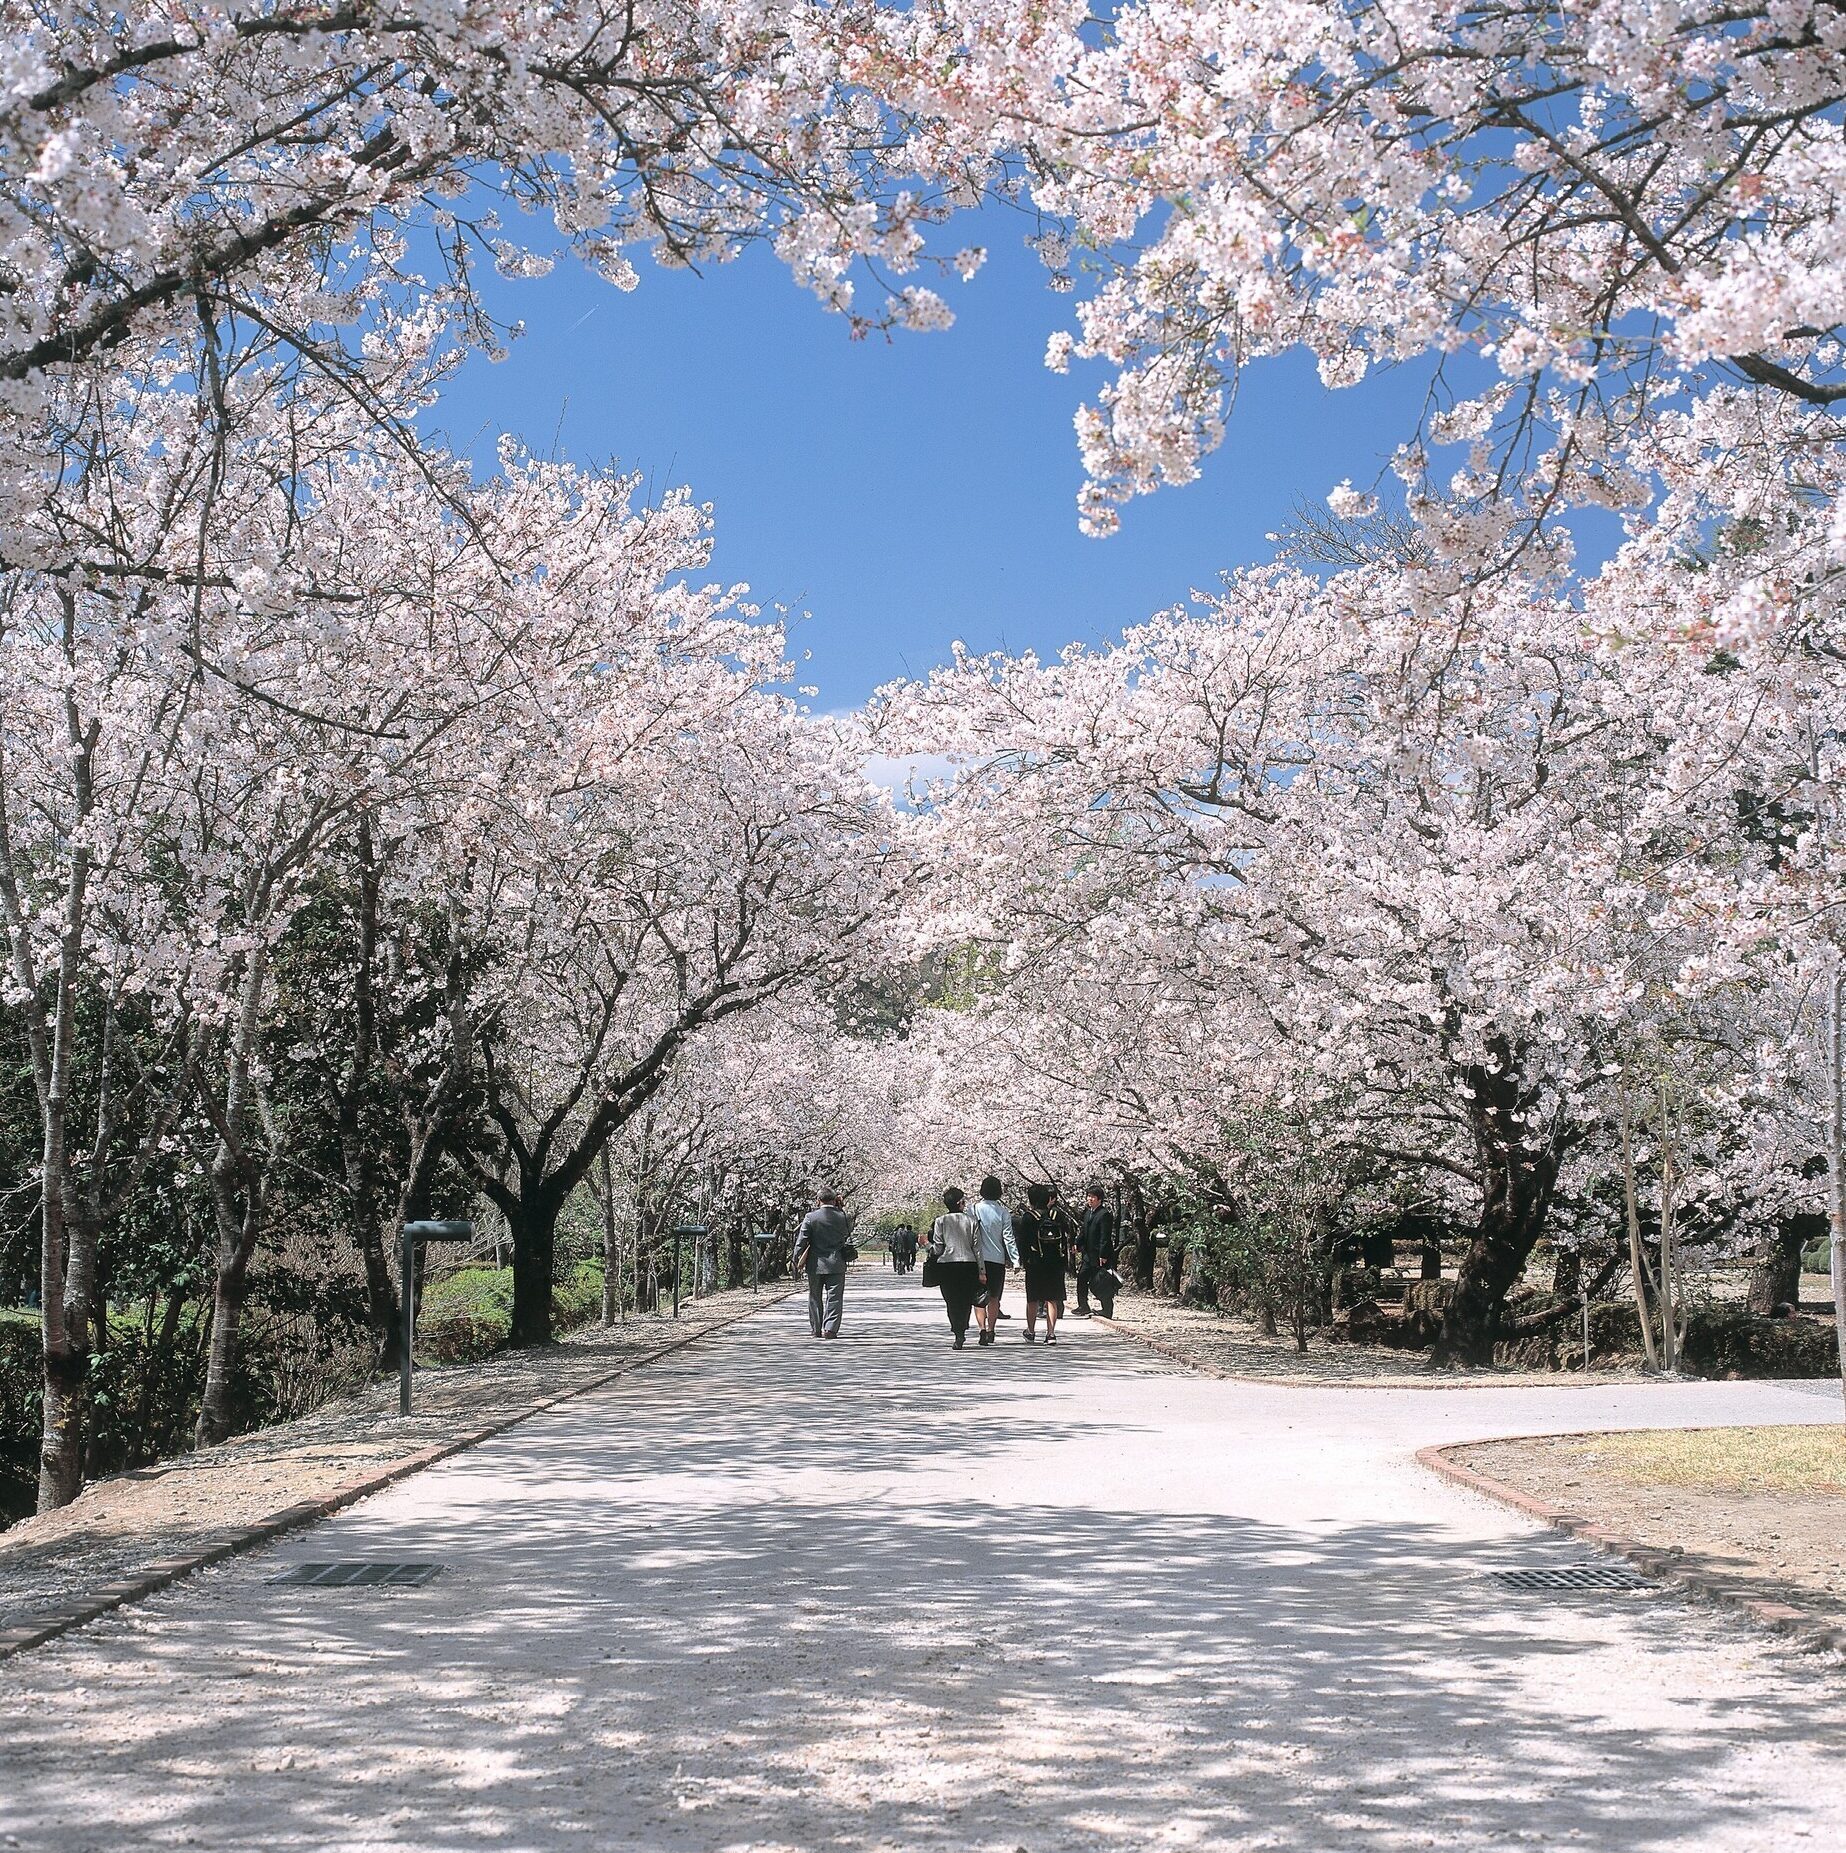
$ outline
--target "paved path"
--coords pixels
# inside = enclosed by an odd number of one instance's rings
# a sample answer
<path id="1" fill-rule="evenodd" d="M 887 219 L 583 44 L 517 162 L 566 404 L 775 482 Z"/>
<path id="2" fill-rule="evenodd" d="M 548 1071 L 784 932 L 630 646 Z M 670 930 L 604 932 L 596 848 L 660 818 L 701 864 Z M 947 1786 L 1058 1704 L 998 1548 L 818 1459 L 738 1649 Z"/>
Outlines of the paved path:
<path id="1" fill-rule="evenodd" d="M 1658 1595 L 1535 1600 L 1483 1580 L 1487 1568 L 1571 1560 L 1576 1548 L 1417 1469 L 1415 1445 L 1553 1427 L 1834 1418 L 1827 1397 L 1762 1384 L 1456 1393 L 1237 1385 L 1187 1377 L 1124 1338 L 1074 1324 L 1060 1347 L 951 1353 L 934 1299 L 914 1283 L 859 1276 L 849 1292 L 847 1340 L 812 1344 L 793 1301 L 440 1466 L 262 1555 L 238 1560 L 0 1670 L 0 1845 L 39 1848 L 395 1849 L 395 1853 L 736 1853 L 1218 1849 L 1583 1848 L 1635 1853 L 1846 1845 L 1845 1682 L 1720 1616 Z M 439 1557 L 447 1573 L 422 1591 L 317 1593 L 270 1586 L 286 1562 L 343 1557 Z"/>

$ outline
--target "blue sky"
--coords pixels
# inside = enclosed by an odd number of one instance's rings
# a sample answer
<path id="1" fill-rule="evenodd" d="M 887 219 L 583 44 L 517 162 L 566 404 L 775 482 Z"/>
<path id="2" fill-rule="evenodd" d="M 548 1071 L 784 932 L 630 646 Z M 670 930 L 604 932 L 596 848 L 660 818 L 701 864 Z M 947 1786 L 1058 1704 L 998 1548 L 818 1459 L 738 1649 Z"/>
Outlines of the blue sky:
<path id="1" fill-rule="evenodd" d="M 717 510 L 716 577 L 749 581 L 754 598 L 808 613 L 793 633 L 824 707 L 854 706 L 880 682 L 942 661 L 952 643 L 1053 652 L 1071 639 L 1099 640 L 1215 579 L 1220 570 L 1267 557 L 1265 535 L 1285 522 L 1298 497 L 1319 498 L 1343 477 L 1367 484 L 1420 407 L 1421 375 L 1384 375 L 1346 393 L 1327 393 L 1299 356 L 1265 364 L 1245 378 L 1226 443 L 1196 484 L 1132 503 L 1115 538 L 1088 540 L 1076 528 L 1077 459 L 1071 415 L 1104 375 L 1078 366 L 1059 377 L 1041 365 L 1047 335 L 1068 323 L 1072 298 L 1053 294 L 1015 216 L 987 215 L 988 264 L 971 284 L 939 284 L 958 317 L 950 331 L 851 342 L 844 319 L 824 312 L 764 249 L 698 276 L 641 265 L 640 289 L 624 295 L 566 258 L 547 279 L 495 285 L 495 307 L 528 327 L 505 362 L 470 359 L 428 423 L 485 463 L 504 430 L 542 451 L 643 470 L 656 490 L 683 482 Z"/>

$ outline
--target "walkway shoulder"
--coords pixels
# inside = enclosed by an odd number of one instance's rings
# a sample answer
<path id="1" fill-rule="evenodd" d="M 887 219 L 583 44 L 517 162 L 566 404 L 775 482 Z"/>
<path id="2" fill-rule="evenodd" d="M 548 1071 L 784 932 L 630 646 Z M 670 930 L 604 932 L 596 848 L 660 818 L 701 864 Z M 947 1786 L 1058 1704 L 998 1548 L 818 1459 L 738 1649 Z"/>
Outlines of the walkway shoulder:
<path id="1" fill-rule="evenodd" d="M 0 1661 L 36 1648 L 120 1608 L 145 1599 L 204 1568 L 257 1547 L 336 1512 L 438 1462 L 479 1445 L 556 1406 L 591 1393 L 782 1300 L 790 1288 L 765 1294 L 733 1315 L 686 1332 L 595 1377 L 529 1403 L 491 1421 L 379 1467 L 314 1498 L 285 1507 L 245 1525 L 226 1530 L 199 1549 L 152 1562 L 133 1575 L 90 1590 L 81 1598 L 22 1624 L 0 1629 Z"/>
<path id="2" fill-rule="evenodd" d="M 1514 1509 L 1539 1522 L 1628 1561 L 1649 1576 L 1674 1583 L 1699 1598 L 1737 1612 L 1808 1649 L 1846 1657 L 1846 1629 L 1831 1625 L 1790 1604 L 1772 1602 L 1736 1589 L 1725 1577 L 1687 1559 L 1683 1552 L 1643 1545 L 1587 1518 L 1563 1510 L 1451 1458 L 1454 1449 L 1479 1443 L 1426 1447 L 1417 1451 L 1416 1461 L 1447 1480 Z"/>

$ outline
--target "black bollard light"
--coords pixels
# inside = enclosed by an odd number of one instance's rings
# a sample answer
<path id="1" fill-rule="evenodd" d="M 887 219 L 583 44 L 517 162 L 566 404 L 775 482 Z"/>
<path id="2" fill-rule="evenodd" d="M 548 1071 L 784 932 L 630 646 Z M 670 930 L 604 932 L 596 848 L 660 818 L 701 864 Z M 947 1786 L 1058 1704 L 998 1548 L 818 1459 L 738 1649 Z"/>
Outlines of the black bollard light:
<path id="1" fill-rule="evenodd" d="M 470 1220 L 420 1220 L 406 1222 L 402 1228 L 400 1268 L 401 1352 L 400 1365 L 400 1417 L 408 1417 L 412 1412 L 412 1383 L 415 1310 L 415 1246 L 418 1241 L 468 1241 L 473 1239 L 474 1225 Z"/>

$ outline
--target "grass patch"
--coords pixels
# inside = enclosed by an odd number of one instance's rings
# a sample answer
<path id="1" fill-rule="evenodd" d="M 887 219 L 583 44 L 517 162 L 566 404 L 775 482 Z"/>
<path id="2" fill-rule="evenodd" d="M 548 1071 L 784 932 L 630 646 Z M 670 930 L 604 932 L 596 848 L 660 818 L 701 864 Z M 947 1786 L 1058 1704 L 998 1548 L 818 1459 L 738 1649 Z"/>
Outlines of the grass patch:
<path id="1" fill-rule="evenodd" d="M 471 1265 L 427 1282 L 419 1310 L 416 1347 L 418 1358 L 431 1363 L 470 1363 L 486 1358 L 505 1342 L 511 1331 L 513 1284 L 512 1270 Z M 591 1321 L 601 1313 L 602 1274 L 599 1264 L 578 1262 L 553 1288 L 553 1329 L 561 1334 Z"/>
<path id="2" fill-rule="evenodd" d="M 1708 1491 L 1829 1493 L 1846 1494 L 1846 1431 L 1839 1427 L 1780 1425 L 1716 1429 L 1648 1431 L 1583 1439 L 1572 1444 L 1572 1456 L 1610 1476 L 1637 1487 L 1664 1486 Z"/>

